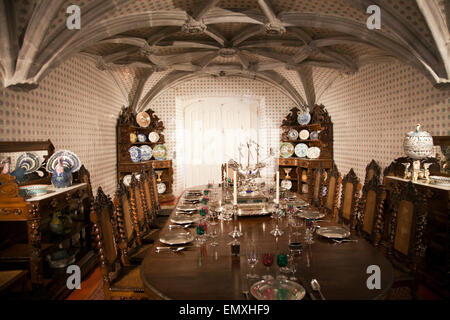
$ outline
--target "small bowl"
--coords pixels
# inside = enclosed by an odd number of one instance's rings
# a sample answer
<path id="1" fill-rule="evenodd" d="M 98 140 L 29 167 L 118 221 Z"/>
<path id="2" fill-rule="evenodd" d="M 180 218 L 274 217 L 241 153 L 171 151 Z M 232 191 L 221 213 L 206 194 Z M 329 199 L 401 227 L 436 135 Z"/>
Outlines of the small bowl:
<path id="1" fill-rule="evenodd" d="M 24 186 L 19 188 L 19 194 L 23 196 L 24 197 L 30 197 L 41 196 L 47 194 L 49 185 L 31 185 L 29 186 Z"/>

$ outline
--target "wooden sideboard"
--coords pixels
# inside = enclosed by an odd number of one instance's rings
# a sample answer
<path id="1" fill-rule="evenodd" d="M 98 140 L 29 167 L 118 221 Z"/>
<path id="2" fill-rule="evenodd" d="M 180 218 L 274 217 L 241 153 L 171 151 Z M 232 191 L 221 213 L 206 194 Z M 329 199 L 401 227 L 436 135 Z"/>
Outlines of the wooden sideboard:
<path id="1" fill-rule="evenodd" d="M 426 206 L 428 214 L 427 213 L 426 241 L 427 247 L 423 265 L 421 267 L 420 273 L 425 283 L 444 296 L 448 298 L 450 295 L 449 291 L 450 255 L 450 216 L 450 187 L 423 183 L 419 181 L 413 185 L 415 186 Z M 401 188 L 405 187 L 409 180 L 394 176 L 387 176 L 384 178 L 387 194 L 388 192 L 385 208 L 385 231 L 389 230 L 390 198 L 396 188 Z"/>

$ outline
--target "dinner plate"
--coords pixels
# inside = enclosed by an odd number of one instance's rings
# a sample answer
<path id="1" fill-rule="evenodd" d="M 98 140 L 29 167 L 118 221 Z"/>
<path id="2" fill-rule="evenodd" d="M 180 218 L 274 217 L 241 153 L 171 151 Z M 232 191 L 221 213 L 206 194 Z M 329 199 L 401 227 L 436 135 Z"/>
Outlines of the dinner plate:
<path id="1" fill-rule="evenodd" d="M 298 131 L 294 129 L 290 129 L 288 132 L 287 137 L 288 135 L 289 140 L 295 140 L 297 139 L 299 135 Z"/>
<path id="2" fill-rule="evenodd" d="M 307 152 L 308 148 L 308 146 L 307 145 L 303 143 L 298 143 L 295 148 L 295 152 L 296 156 L 302 158 L 306 157 Z"/>
<path id="3" fill-rule="evenodd" d="M 157 186 L 157 190 L 159 194 L 163 194 L 166 190 L 167 188 L 165 184 L 166 183 L 158 183 Z"/>
<path id="4" fill-rule="evenodd" d="M 300 125 L 305 125 L 309 124 L 309 123 L 311 119 L 311 114 L 308 112 L 304 112 L 302 113 L 298 113 L 298 117 L 297 120 Z"/>
<path id="5" fill-rule="evenodd" d="M 297 215 L 298 217 L 306 219 L 320 219 L 326 216 L 325 215 L 325 214 L 317 211 L 309 210 L 301 210 Z"/>
<path id="6" fill-rule="evenodd" d="M 177 245 L 186 244 L 191 242 L 194 240 L 194 236 L 191 233 L 187 232 L 169 232 L 160 237 L 160 241 L 165 244 L 172 245 Z"/>
<path id="7" fill-rule="evenodd" d="M 158 133 L 156 132 L 151 132 L 148 137 L 149 141 L 153 143 L 155 143 L 159 141 L 159 137 L 160 138 Z"/>
<path id="8" fill-rule="evenodd" d="M 200 215 L 176 215 L 172 217 L 170 221 L 173 223 L 178 224 L 189 224 L 197 222 L 200 220 Z"/>
<path id="9" fill-rule="evenodd" d="M 281 279 L 274 279 L 272 280 L 263 280 L 255 283 L 251 286 L 250 291 L 254 298 L 258 300 L 302 300 L 306 293 L 305 289 L 300 284 L 293 281 Z"/>
<path id="10" fill-rule="evenodd" d="M 340 226 L 330 226 L 326 227 L 321 227 L 317 229 L 316 233 L 321 236 L 326 238 L 335 239 L 344 239 L 349 237 L 350 235 L 350 231 Z"/>
<path id="11" fill-rule="evenodd" d="M 311 159 L 315 159 L 319 158 L 320 154 L 320 149 L 317 147 L 310 147 L 307 151 L 306 156 Z"/>
<path id="12" fill-rule="evenodd" d="M 280 149 L 280 154 L 283 158 L 287 158 L 291 157 L 294 153 L 294 146 L 289 142 L 285 142 L 281 144 Z"/>
<path id="13" fill-rule="evenodd" d="M 290 180 L 284 179 L 283 181 L 282 179 L 280 186 L 281 184 L 281 187 L 287 190 L 290 190 L 292 187 L 292 182 Z"/>
<path id="14" fill-rule="evenodd" d="M 149 114 L 146 112 L 145 111 L 138 113 L 136 116 L 136 121 L 140 127 L 148 127 L 151 122 L 151 118 Z"/>
<path id="15" fill-rule="evenodd" d="M 301 130 L 299 134 L 300 139 L 303 140 L 307 140 L 309 138 L 310 134 L 308 130 Z"/>

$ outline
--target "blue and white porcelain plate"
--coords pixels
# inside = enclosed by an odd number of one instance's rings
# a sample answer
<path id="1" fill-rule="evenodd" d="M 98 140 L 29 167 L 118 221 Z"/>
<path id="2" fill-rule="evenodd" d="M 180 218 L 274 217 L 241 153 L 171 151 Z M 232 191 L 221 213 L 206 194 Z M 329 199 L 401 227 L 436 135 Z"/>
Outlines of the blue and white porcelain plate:
<path id="1" fill-rule="evenodd" d="M 136 147 L 137 146 L 133 146 L 127 151 L 129 151 L 131 160 L 134 162 L 140 162 L 141 160 L 141 152 L 140 148 Z"/>
<path id="2" fill-rule="evenodd" d="M 144 161 L 148 161 L 152 158 L 153 154 L 153 152 L 152 148 L 148 145 L 144 145 L 140 147 L 141 155 L 141 160 Z"/>
<path id="3" fill-rule="evenodd" d="M 307 145 L 303 143 L 300 143 L 296 145 L 295 149 L 295 153 L 297 157 L 302 158 L 306 157 L 308 149 L 308 147 Z"/>
<path id="4" fill-rule="evenodd" d="M 311 114 L 308 112 L 298 113 L 298 119 L 297 119 L 299 124 L 301 125 L 305 125 L 309 124 L 309 123 L 311 119 Z"/>

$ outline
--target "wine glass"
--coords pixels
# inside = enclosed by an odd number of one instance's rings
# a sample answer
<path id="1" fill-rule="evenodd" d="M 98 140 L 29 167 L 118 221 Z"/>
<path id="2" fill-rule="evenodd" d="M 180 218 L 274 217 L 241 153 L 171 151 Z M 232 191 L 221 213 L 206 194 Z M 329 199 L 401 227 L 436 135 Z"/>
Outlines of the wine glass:
<path id="1" fill-rule="evenodd" d="M 274 261 L 274 255 L 271 253 L 264 253 L 262 257 L 262 261 L 264 266 L 266 267 L 267 273 L 267 274 L 263 276 L 264 281 L 265 280 L 270 280 L 274 278 L 272 277 L 274 276 L 270 275 L 270 268 L 272 265 Z"/>
<path id="2" fill-rule="evenodd" d="M 279 268 L 279 272 L 282 273 L 287 273 L 290 271 L 288 267 L 287 269 L 288 261 L 288 257 L 286 253 L 278 253 L 277 256 L 277 264 Z M 282 279 L 287 279 L 287 277 L 283 275 L 280 274 L 277 278 Z"/>
<path id="3" fill-rule="evenodd" d="M 260 277 L 255 273 L 254 269 L 258 261 L 257 250 L 255 245 L 253 244 L 252 244 L 248 246 L 246 253 L 247 262 L 251 269 L 250 273 L 245 276 L 250 279 L 257 279 Z"/>

